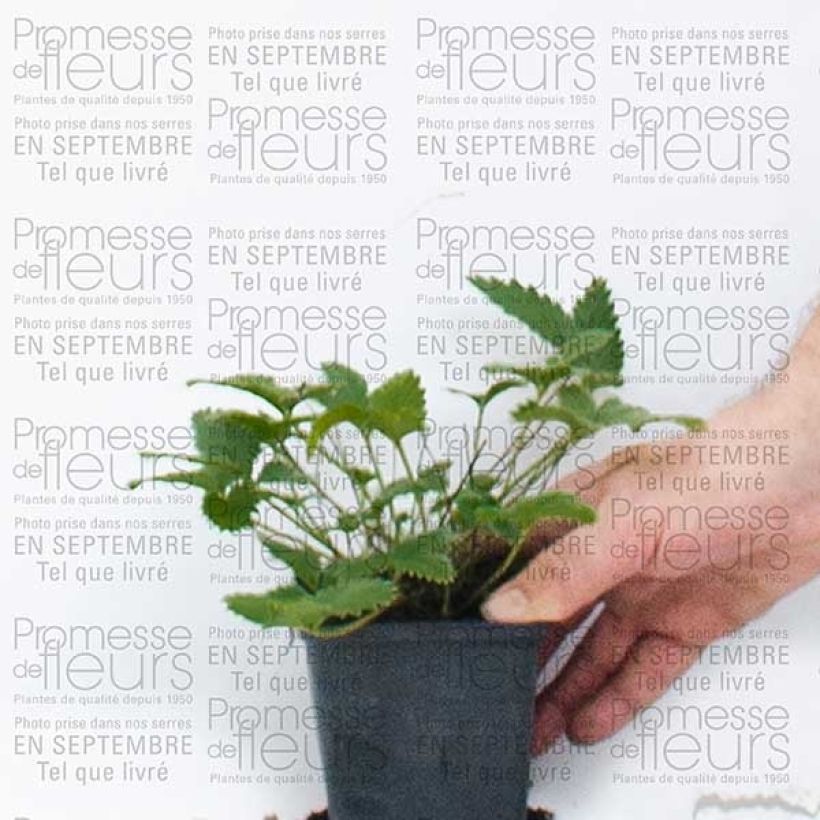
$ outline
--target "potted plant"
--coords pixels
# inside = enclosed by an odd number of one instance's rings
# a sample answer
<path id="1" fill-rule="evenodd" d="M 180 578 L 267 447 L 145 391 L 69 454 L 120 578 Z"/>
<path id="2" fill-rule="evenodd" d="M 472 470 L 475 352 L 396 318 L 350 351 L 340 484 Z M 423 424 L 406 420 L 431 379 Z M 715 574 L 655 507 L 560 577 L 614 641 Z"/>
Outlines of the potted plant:
<path id="1" fill-rule="evenodd" d="M 332 820 L 442 820 L 446 818 L 521 820 L 526 816 L 530 738 L 539 646 L 545 626 L 505 626 L 481 620 L 481 602 L 528 561 L 532 527 L 548 518 L 568 526 L 593 521 L 596 512 L 571 494 L 550 489 L 558 462 L 579 442 L 605 428 L 625 424 L 634 431 L 649 423 L 667 419 L 693 429 L 701 423 L 690 417 L 662 417 L 598 391 L 621 385 L 624 353 L 610 292 L 602 279 L 593 280 L 569 311 L 547 296 L 513 281 L 474 277 L 469 281 L 496 305 L 542 339 L 549 354 L 536 364 L 488 363 L 485 370 L 494 379 L 484 392 L 463 394 L 476 412 L 465 460 L 459 465 L 437 459 L 427 442 L 425 393 L 415 372 L 401 371 L 372 389 L 362 375 L 336 362 L 322 365 L 323 380 L 290 388 L 264 376 L 242 375 L 209 381 L 251 394 L 263 404 L 259 413 L 208 408 L 194 413 L 191 425 L 197 453 L 185 456 L 147 453 L 150 458 L 173 457 L 173 471 L 142 478 L 201 488 L 203 513 L 216 528 L 234 532 L 253 529 L 261 546 L 292 571 L 293 582 L 258 594 L 236 593 L 225 598 L 229 609 L 261 626 L 289 626 L 303 635 L 308 645 L 314 699 L 322 717 L 320 736 Z M 487 411 L 505 394 L 518 399 L 511 412 L 516 432 L 502 452 L 490 452 L 484 424 Z M 341 433 L 354 436 L 358 447 L 340 447 Z M 387 472 L 385 452 L 396 467 Z"/>

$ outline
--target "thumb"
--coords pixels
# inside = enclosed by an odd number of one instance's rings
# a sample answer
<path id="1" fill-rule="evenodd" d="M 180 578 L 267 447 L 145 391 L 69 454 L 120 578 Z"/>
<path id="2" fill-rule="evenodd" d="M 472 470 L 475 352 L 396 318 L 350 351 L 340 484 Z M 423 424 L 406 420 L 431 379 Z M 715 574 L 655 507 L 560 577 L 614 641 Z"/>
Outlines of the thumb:
<path id="1" fill-rule="evenodd" d="M 487 620 L 516 623 L 565 620 L 572 617 L 625 580 L 634 576 L 645 566 L 645 556 L 652 553 L 656 541 L 654 532 L 637 533 L 626 523 L 614 522 L 606 500 L 601 509 L 602 515 L 598 522 L 575 529 L 535 557 L 519 574 L 499 588 L 483 605 L 482 612 Z"/>

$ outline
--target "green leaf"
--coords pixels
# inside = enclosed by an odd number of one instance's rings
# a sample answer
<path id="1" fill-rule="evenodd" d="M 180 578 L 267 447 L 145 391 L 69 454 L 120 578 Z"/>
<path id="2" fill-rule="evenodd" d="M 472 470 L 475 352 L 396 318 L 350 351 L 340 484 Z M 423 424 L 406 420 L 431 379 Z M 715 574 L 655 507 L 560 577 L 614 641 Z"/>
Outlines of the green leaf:
<path id="1" fill-rule="evenodd" d="M 318 553 L 306 546 L 300 549 L 264 534 L 259 534 L 260 541 L 270 554 L 292 569 L 296 578 L 303 587 L 310 591 L 315 591 L 319 585 L 321 574 L 321 559 Z"/>
<path id="2" fill-rule="evenodd" d="M 481 506 L 476 508 L 475 513 L 475 521 L 476 527 L 492 531 L 509 541 L 513 541 L 519 536 L 519 529 L 506 514 L 506 509 L 500 506 L 495 507 Z"/>
<path id="3" fill-rule="evenodd" d="M 437 476 L 441 484 L 441 489 L 446 489 L 448 485 L 448 473 L 452 466 L 452 461 L 448 459 L 444 459 L 427 464 L 419 469 L 418 476 L 420 479 L 430 474 Z"/>
<path id="4" fill-rule="evenodd" d="M 326 623 L 380 611 L 390 605 L 396 599 L 398 592 L 395 586 L 387 580 L 372 578 L 353 578 L 343 584 L 320 588 L 314 595 L 295 585 L 278 588 L 263 594 L 229 595 L 225 600 L 230 610 L 264 627 L 284 626 L 317 633 Z"/>
<path id="5" fill-rule="evenodd" d="M 263 414 L 252 414 L 237 410 L 224 410 L 204 409 L 193 413 L 192 423 L 196 448 L 202 457 L 209 462 L 227 463 L 235 466 L 245 474 L 250 475 L 251 470 L 263 444 L 280 441 L 287 432 L 289 425 L 277 421 Z"/>
<path id="6" fill-rule="evenodd" d="M 268 492 L 258 489 L 252 483 L 243 483 L 233 485 L 226 493 L 212 492 L 207 492 L 203 498 L 202 506 L 203 514 L 220 530 L 235 532 L 239 531 L 251 525 L 252 521 L 252 515 L 256 510 L 259 502 L 271 496 Z"/>
<path id="7" fill-rule="evenodd" d="M 451 534 L 443 530 L 438 530 L 430 533 L 426 533 L 403 540 L 391 547 L 385 557 L 388 567 L 401 575 L 408 575 L 438 584 L 451 583 L 455 577 L 455 569 L 447 552 Z"/>
<path id="8" fill-rule="evenodd" d="M 490 522 L 499 508 L 498 501 L 487 492 L 473 487 L 465 487 L 454 497 L 453 502 L 455 510 L 454 518 L 462 528 L 468 529 Z"/>
<path id="9" fill-rule="evenodd" d="M 525 386 L 526 382 L 519 379 L 504 379 L 492 383 L 484 393 L 474 393 L 449 387 L 450 392 L 466 396 L 475 402 L 478 407 L 485 407 L 495 398 L 510 389 Z"/>
<path id="10" fill-rule="evenodd" d="M 315 451 L 324 435 L 335 426 L 344 423 L 350 423 L 359 429 L 363 429 L 367 426 L 368 416 L 367 411 L 354 404 L 341 404 L 333 406 L 315 420 L 308 436 L 308 449 L 311 453 Z"/>
<path id="11" fill-rule="evenodd" d="M 425 394 L 417 374 L 408 370 L 397 373 L 371 393 L 368 402 L 368 425 L 381 432 L 394 443 L 398 443 L 404 436 L 412 432 L 423 431 L 426 418 Z"/>
<path id="12" fill-rule="evenodd" d="M 567 426 L 571 431 L 581 433 L 590 429 L 589 421 L 574 413 L 567 408 L 552 404 L 548 405 L 542 405 L 533 400 L 521 404 L 513 412 L 513 419 L 523 423 L 538 421 L 553 422 L 560 422 Z"/>
<path id="13" fill-rule="evenodd" d="M 205 384 L 226 386 L 250 393 L 263 399 L 282 413 L 289 413 L 302 398 L 297 391 L 281 385 L 269 376 L 253 374 L 241 374 L 217 379 L 193 379 L 188 381 L 187 385 Z"/>
<path id="14" fill-rule="evenodd" d="M 682 426 L 683 428 L 693 432 L 702 432 L 708 430 L 708 423 L 703 418 L 695 416 L 674 414 L 672 415 L 664 415 L 659 418 L 663 421 L 667 421 Z"/>
<path id="15" fill-rule="evenodd" d="M 506 373 L 515 375 L 520 379 L 531 384 L 539 390 L 544 391 L 558 381 L 570 375 L 572 371 L 570 365 L 555 358 L 551 357 L 555 362 L 544 365 L 509 365 L 498 363 L 485 366 L 485 370 L 490 373 Z"/>
<path id="16" fill-rule="evenodd" d="M 591 393 L 578 385 L 567 385 L 560 390 L 558 394 L 558 399 L 562 408 L 567 410 L 574 415 L 593 426 L 596 416 L 596 407 L 594 399 Z"/>
<path id="17" fill-rule="evenodd" d="M 609 398 L 597 407 L 589 390 L 577 385 L 571 385 L 562 389 L 559 394 L 560 404 L 541 405 L 534 401 L 524 403 L 515 409 L 513 416 L 515 420 L 525 423 L 536 421 L 554 421 L 566 424 L 572 432 L 575 438 L 589 436 L 606 427 L 626 425 L 635 433 L 648 423 L 665 422 L 674 423 L 695 431 L 704 429 L 704 422 L 696 417 L 681 415 L 656 415 L 639 406 L 626 404 L 616 397 Z"/>
<path id="18" fill-rule="evenodd" d="M 588 362 L 593 355 L 602 351 L 612 342 L 617 339 L 616 332 L 600 329 L 586 329 L 572 332 L 561 351 L 561 359 L 568 364 L 575 364 L 581 362 Z"/>
<path id="19" fill-rule="evenodd" d="M 579 523 L 593 523 L 596 519 L 596 513 L 594 509 L 582 503 L 573 495 L 569 493 L 554 491 L 535 496 L 522 498 L 504 510 L 504 516 L 522 532 L 538 521 L 545 518 L 555 518 L 566 519 Z"/>
<path id="20" fill-rule="evenodd" d="M 264 465 L 256 480 L 261 483 L 278 483 L 283 482 L 301 484 L 306 483 L 307 477 L 301 468 L 287 461 L 281 460 L 272 460 Z"/>
<path id="21" fill-rule="evenodd" d="M 320 602 L 325 611 L 326 620 L 356 617 L 371 611 L 386 608 L 396 599 L 398 592 L 394 584 L 386 579 L 361 577 L 362 578 L 351 578 L 343 583 L 320 588 L 315 596 Z"/>
<path id="22" fill-rule="evenodd" d="M 572 319 L 573 324 L 576 329 L 600 329 L 612 331 L 617 331 L 618 321 L 610 291 L 605 279 L 596 276 L 585 289 L 580 299 L 577 300 L 573 308 Z"/>
<path id="23" fill-rule="evenodd" d="M 202 465 L 199 470 L 189 471 L 178 471 L 156 476 L 151 475 L 129 482 L 129 488 L 134 489 L 142 484 L 155 481 L 200 488 L 210 492 L 221 492 L 229 485 L 243 476 L 243 472 L 231 464 L 209 463 L 202 460 L 196 460 Z"/>
<path id="24" fill-rule="evenodd" d="M 363 555 L 358 555 L 348 558 L 334 560 L 323 570 L 322 579 L 322 586 L 347 583 L 352 578 L 366 578 L 378 576 L 386 567 L 385 555 L 381 553 L 374 553 Z"/>
<path id="25" fill-rule="evenodd" d="M 482 493 L 489 493 L 495 487 L 499 480 L 499 476 L 495 474 L 484 472 L 474 473 L 470 477 L 469 482 L 470 486 Z"/>
<path id="26" fill-rule="evenodd" d="M 422 496 L 427 493 L 435 492 L 439 493 L 447 489 L 441 473 L 435 470 L 420 470 L 416 479 L 401 478 L 389 483 L 385 487 L 373 501 L 372 505 L 375 510 L 380 512 L 396 498 L 405 495 Z"/>
<path id="27" fill-rule="evenodd" d="M 599 387 L 605 384 L 618 385 L 622 383 L 622 373 L 624 362 L 624 350 L 618 326 L 618 320 L 610 290 L 603 278 L 595 278 L 585 290 L 582 296 L 575 304 L 572 316 L 573 331 L 601 330 L 610 332 L 614 335 L 609 342 L 600 348 L 575 359 L 574 364 L 587 369 L 594 373 Z"/>
<path id="28" fill-rule="evenodd" d="M 695 417 L 682 415 L 662 415 L 654 414 L 642 407 L 626 404 L 616 397 L 605 399 L 598 409 L 597 416 L 600 425 L 605 427 L 623 425 L 628 426 L 633 432 L 637 432 L 644 426 L 650 423 L 667 422 L 678 424 L 689 430 L 705 430 L 705 423 L 700 419 Z"/>
<path id="29" fill-rule="evenodd" d="M 350 465 L 346 465 L 343 470 L 343 471 L 356 486 L 364 486 L 376 478 L 376 474 L 371 470 L 366 469 L 359 466 Z"/>
<path id="30" fill-rule="evenodd" d="M 559 304 L 546 295 L 540 293 L 533 287 L 523 287 L 517 280 L 505 281 L 493 277 L 489 278 L 473 276 L 468 280 L 486 295 L 489 299 L 506 313 L 518 319 L 539 336 L 558 348 L 562 345 L 572 329 L 570 318 Z"/>
<path id="31" fill-rule="evenodd" d="M 325 362 L 321 366 L 329 389 L 325 394 L 319 397 L 319 401 L 328 409 L 340 405 L 351 404 L 361 408 L 365 407 L 367 402 L 368 386 L 365 378 L 354 370 L 341 364 L 333 362 Z"/>
<path id="32" fill-rule="evenodd" d="M 348 533 L 356 531 L 360 524 L 360 520 L 357 514 L 348 512 L 339 514 L 336 526 L 340 531 Z"/>
<path id="33" fill-rule="evenodd" d="M 231 611 L 263 627 L 283 626 L 311 630 L 318 628 L 325 616 L 323 608 L 301 587 L 294 585 L 280 587 L 263 594 L 236 594 L 227 596 L 224 600 Z"/>
<path id="34" fill-rule="evenodd" d="M 355 372 L 340 366 L 335 366 L 329 372 L 335 373 L 341 394 L 351 398 L 350 402 L 331 401 L 327 410 L 315 420 L 308 438 L 308 449 L 313 452 L 324 435 L 336 425 L 347 422 L 352 424 L 362 431 L 379 430 L 395 443 L 410 432 L 423 430 L 426 414 L 424 393 L 417 375 L 411 371 L 404 371 L 396 374 L 367 396 L 362 393 L 362 388 L 366 389 L 366 382 Z"/>
<path id="35" fill-rule="evenodd" d="M 303 506 L 305 502 L 312 496 L 308 495 L 301 495 L 279 491 L 269 491 L 266 494 L 269 499 L 276 499 L 292 509 L 296 510 Z"/>

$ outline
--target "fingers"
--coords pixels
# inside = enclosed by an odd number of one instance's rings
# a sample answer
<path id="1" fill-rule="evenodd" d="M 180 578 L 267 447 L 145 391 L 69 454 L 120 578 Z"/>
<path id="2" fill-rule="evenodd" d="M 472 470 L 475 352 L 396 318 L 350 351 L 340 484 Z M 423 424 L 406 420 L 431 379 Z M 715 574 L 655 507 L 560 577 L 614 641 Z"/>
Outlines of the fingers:
<path id="1" fill-rule="evenodd" d="M 676 678 L 692 665 L 696 657 L 689 647 L 665 636 L 648 634 L 634 644 L 623 664 L 595 695 L 589 699 L 565 720 L 568 738 L 578 742 L 594 743 L 612 735 L 628 723 L 639 710 L 648 706 L 664 693 Z"/>
<path id="2" fill-rule="evenodd" d="M 564 731 L 563 717 L 559 709 L 549 709 L 549 703 L 539 707 L 542 698 L 537 695 L 535 708 L 533 732 L 531 740 L 530 752 L 533 756 L 539 754 L 542 748 L 542 738 L 549 737 L 550 739 L 560 736 Z M 567 636 L 577 624 L 580 619 L 574 619 L 573 625 L 563 625 L 557 624 L 549 630 L 547 637 L 543 640 L 538 649 L 538 668 L 542 670 L 554 653 L 561 645 Z"/>
<path id="3" fill-rule="evenodd" d="M 567 620 L 625 580 L 634 576 L 642 569 L 645 551 L 653 549 L 656 542 L 626 550 L 623 546 L 625 537 L 634 539 L 634 533 L 622 526 L 614 527 L 608 514 L 604 513 L 598 523 L 579 528 L 568 538 L 536 556 L 521 573 L 499 588 L 484 604 L 481 611 L 488 620 L 513 623 Z"/>
<path id="4" fill-rule="evenodd" d="M 636 639 L 638 632 L 631 624 L 605 609 L 581 642 L 564 669 L 552 684 L 539 695 L 536 702 L 532 750 L 534 754 L 543 751 L 565 731 L 567 720 L 583 702 L 593 696 L 622 663 Z"/>
<path id="5" fill-rule="evenodd" d="M 565 622 L 553 624 L 548 631 L 547 635 L 540 645 L 538 651 L 538 668 L 542 669 L 546 664 L 568 635 L 576 629 L 591 612 L 592 608 L 579 613 L 574 617 Z"/>

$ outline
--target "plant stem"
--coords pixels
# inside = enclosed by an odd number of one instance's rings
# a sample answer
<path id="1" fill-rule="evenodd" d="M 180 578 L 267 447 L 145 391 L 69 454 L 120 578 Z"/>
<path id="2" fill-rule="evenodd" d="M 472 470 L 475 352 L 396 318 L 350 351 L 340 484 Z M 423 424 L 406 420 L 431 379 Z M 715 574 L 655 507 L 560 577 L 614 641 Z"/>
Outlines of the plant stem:
<path id="1" fill-rule="evenodd" d="M 526 438 L 522 437 L 502 455 L 501 460 L 512 457 L 510 463 L 504 468 L 508 476 L 502 491 L 502 498 L 508 492 L 510 484 L 515 481 L 515 472 L 519 458 L 530 444 L 536 439 L 548 422 L 540 421 L 532 429 L 528 422 L 523 431 L 527 434 Z M 537 391 L 535 401 L 539 404 L 547 405 L 554 401 L 558 394 L 569 382 L 571 376 L 565 376 L 558 381 L 546 397 L 549 388 L 542 388 Z"/>
<path id="2" fill-rule="evenodd" d="M 312 538 L 323 549 L 327 550 L 336 558 L 345 558 L 333 544 L 331 540 L 305 522 L 282 509 L 268 502 L 273 509 L 302 532 Z M 315 551 L 315 547 L 301 541 L 295 536 L 281 530 L 274 529 L 258 520 L 253 526 L 277 538 L 286 538 L 291 542 L 302 548 L 307 548 Z"/>
<path id="3" fill-rule="evenodd" d="M 454 490 L 446 497 L 443 509 L 438 524 L 439 529 L 444 525 L 447 516 L 451 511 L 453 502 L 458 495 L 462 490 L 466 484 L 472 472 L 472 468 L 477 460 L 484 447 L 483 441 L 481 445 L 475 454 L 468 469 L 464 474 Z"/>
<path id="4" fill-rule="evenodd" d="M 444 594 L 442 607 L 441 614 L 443 618 L 449 618 L 451 614 L 451 585 L 449 584 L 444 587 Z"/>
<path id="5" fill-rule="evenodd" d="M 504 560 L 484 583 L 469 597 L 462 610 L 463 611 L 467 609 L 495 588 L 510 568 L 523 547 L 524 539 L 519 539 L 510 549 Z"/>
<path id="6" fill-rule="evenodd" d="M 386 483 L 375 453 L 372 442 L 370 433 L 367 433 L 364 438 L 365 444 L 377 481 L 382 492 L 386 490 Z M 392 537 L 388 532 L 383 533 L 384 540 L 389 544 L 391 540 L 396 540 L 399 536 L 399 528 L 396 520 L 395 509 L 391 499 L 388 505 L 390 513 L 390 519 L 394 524 Z M 378 522 L 381 524 L 381 517 Z"/>
<path id="7" fill-rule="evenodd" d="M 368 455 L 372 465 L 375 476 L 381 490 L 385 491 L 386 485 L 381 469 L 376 457 L 373 447 L 370 434 L 369 433 L 365 435 L 364 440 Z"/>
<path id="8" fill-rule="evenodd" d="M 282 447 L 282 451 L 289 463 L 302 473 L 308 482 L 317 492 L 318 496 L 326 501 L 336 510 L 337 514 L 345 514 L 348 512 L 321 486 L 321 482 L 302 468 L 297 459 L 292 455 L 287 447 Z"/>
<path id="9" fill-rule="evenodd" d="M 281 507 L 274 504 L 268 499 L 269 506 L 285 519 L 289 521 L 305 534 L 310 536 L 319 544 L 328 550 L 337 558 L 344 558 L 343 554 L 338 550 L 327 535 L 313 527 L 313 525 L 302 517 L 292 514 Z M 259 525 L 274 532 L 276 532 L 260 522 Z"/>
<path id="10" fill-rule="evenodd" d="M 405 449 L 399 440 L 395 445 L 407 475 L 410 480 L 415 480 L 416 478 Z M 424 530 L 428 531 L 428 522 L 424 506 L 423 495 L 414 495 L 414 503 L 418 508 L 420 517 Z"/>
<path id="11" fill-rule="evenodd" d="M 535 461 L 526 469 L 521 474 L 505 492 L 504 491 L 498 500 L 510 502 L 521 499 L 539 478 L 547 478 L 539 473 L 545 469 L 550 468 L 550 472 L 547 476 L 551 475 L 555 467 L 569 449 L 577 440 L 574 435 L 560 443 L 555 445 L 543 456 Z"/>

